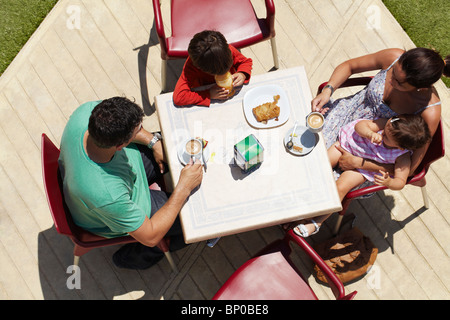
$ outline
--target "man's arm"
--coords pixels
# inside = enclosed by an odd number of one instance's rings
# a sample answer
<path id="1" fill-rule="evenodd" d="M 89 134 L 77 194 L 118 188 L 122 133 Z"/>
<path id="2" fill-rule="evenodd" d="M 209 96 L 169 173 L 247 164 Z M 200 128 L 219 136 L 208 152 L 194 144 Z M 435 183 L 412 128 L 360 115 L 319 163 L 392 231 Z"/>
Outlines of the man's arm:
<path id="1" fill-rule="evenodd" d="M 191 160 L 189 164 L 185 166 L 181 172 L 179 181 L 173 192 L 166 203 L 150 218 L 146 218 L 141 226 L 136 230 L 129 233 L 135 239 L 146 246 L 153 247 L 157 245 L 169 230 L 173 224 L 177 216 L 193 189 L 197 187 L 201 182 L 203 174 L 201 162 L 197 161 L 194 165 Z"/>
<path id="2" fill-rule="evenodd" d="M 152 146 L 153 155 L 160 168 L 161 173 L 163 173 L 165 168 L 164 167 L 164 163 L 166 163 L 166 160 L 163 145 L 161 140 L 159 140 Z M 154 135 L 143 128 L 141 128 L 141 129 L 137 134 L 133 142 L 139 144 L 148 145 L 152 139 Z"/>

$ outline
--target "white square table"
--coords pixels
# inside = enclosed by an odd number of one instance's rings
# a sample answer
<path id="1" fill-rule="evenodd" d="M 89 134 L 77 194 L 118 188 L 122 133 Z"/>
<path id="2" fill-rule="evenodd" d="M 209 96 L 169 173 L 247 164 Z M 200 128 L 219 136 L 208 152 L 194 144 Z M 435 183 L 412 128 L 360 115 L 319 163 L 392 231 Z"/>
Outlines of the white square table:
<path id="1" fill-rule="evenodd" d="M 173 182 L 176 184 L 183 167 L 178 158 L 177 149 L 182 141 L 190 137 L 201 137 L 207 140 L 210 154 L 200 187 L 192 193 L 180 212 L 180 216 L 186 243 L 191 243 L 218 237 L 257 229 L 342 210 L 322 134 L 317 134 L 317 144 L 309 154 L 304 156 L 294 156 L 285 149 L 283 140 L 288 130 L 292 128 L 297 119 L 299 125 L 305 125 L 305 117 L 310 111 L 311 92 L 303 66 L 252 76 L 248 85 L 244 85 L 234 97 L 224 102 L 212 103 L 210 107 L 196 106 L 180 107 L 174 106 L 171 92 L 155 97 L 155 101 L 163 137 L 163 141 Z M 289 100 L 290 116 L 286 123 L 270 129 L 257 129 L 250 126 L 245 117 L 243 110 L 243 98 L 249 89 L 275 83 L 283 88 Z M 234 145 L 252 132 L 264 147 L 264 161 L 258 169 L 249 174 L 244 174 L 234 163 Z"/>

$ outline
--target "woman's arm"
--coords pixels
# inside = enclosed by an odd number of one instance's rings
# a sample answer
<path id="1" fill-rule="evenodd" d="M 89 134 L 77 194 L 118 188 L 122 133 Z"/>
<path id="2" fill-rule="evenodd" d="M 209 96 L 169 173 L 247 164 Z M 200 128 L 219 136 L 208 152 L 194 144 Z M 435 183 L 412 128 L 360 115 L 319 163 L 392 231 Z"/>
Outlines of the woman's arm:
<path id="1" fill-rule="evenodd" d="M 339 168 L 344 171 L 348 170 L 361 169 L 369 171 L 378 172 L 381 170 L 385 172 L 389 172 L 389 174 L 394 175 L 394 164 L 381 164 L 375 161 L 366 159 L 353 155 L 345 150 L 339 146 L 335 146 L 342 154 L 339 160 Z"/>
<path id="2" fill-rule="evenodd" d="M 385 69 L 397 58 L 405 51 L 401 49 L 385 49 L 375 53 L 348 60 L 338 65 L 332 74 L 328 82 L 334 89 L 339 88 L 351 75 L 367 71 Z M 322 109 L 322 108 L 330 99 L 332 92 L 330 88 L 327 88 L 313 99 L 311 103 L 312 111 L 316 111 L 324 113 L 327 111 Z"/>

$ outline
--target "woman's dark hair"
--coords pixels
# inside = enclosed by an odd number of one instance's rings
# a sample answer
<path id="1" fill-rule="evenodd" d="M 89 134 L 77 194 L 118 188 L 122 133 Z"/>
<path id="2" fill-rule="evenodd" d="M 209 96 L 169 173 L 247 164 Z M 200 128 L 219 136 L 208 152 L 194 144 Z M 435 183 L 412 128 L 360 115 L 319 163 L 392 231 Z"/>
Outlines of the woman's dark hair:
<path id="1" fill-rule="evenodd" d="M 394 139 L 398 144 L 401 148 L 411 150 L 413 151 L 419 149 L 425 145 L 431 140 L 431 136 L 429 128 L 427 124 L 423 118 L 419 115 L 409 114 L 403 114 L 396 117 L 391 118 L 391 122 L 392 128 L 391 132 Z"/>
<path id="2" fill-rule="evenodd" d="M 219 31 L 205 30 L 194 35 L 189 44 L 188 51 L 190 57 L 194 65 L 195 66 L 202 71 L 214 75 L 221 75 L 226 73 L 231 67 L 233 63 L 232 55 L 225 37 Z"/>
<path id="3" fill-rule="evenodd" d="M 399 62 L 401 64 L 402 68 L 406 75 L 406 82 L 417 88 L 429 88 L 443 76 L 441 75 L 450 76 L 450 65 L 443 60 L 439 53 L 433 50 L 425 48 L 415 48 L 407 51 L 400 57 Z M 450 55 L 446 57 L 446 61 L 450 61 Z"/>
<path id="4" fill-rule="evenodd" d="M 98 147 L 107 148 L 120 145 L 130 140 L 136 127 L 141 124 L 144 114 L 143 110 L 135 103 L 124 97 L 112 97 L 114 98 L 105 99 L 94 108 L 89 119 L 88 130 L 90 135 Z"/>

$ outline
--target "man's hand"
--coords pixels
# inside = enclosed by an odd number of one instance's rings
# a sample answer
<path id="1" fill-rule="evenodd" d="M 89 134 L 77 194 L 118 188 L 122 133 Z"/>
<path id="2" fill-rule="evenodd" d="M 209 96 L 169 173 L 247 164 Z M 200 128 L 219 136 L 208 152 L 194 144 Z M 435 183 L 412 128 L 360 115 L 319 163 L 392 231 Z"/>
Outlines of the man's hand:
<path id="1" fill-rule="evenodd" d="M 190 194 L 191 191 L 197 187 L 201 183 L 203 176 L 203 172 L 201 162 L 197 159 L 194 164 L 192 158 L 190 161 L 181 171 L 180 177 L 176 188 L 182 190 L 186 191 Z"/>

